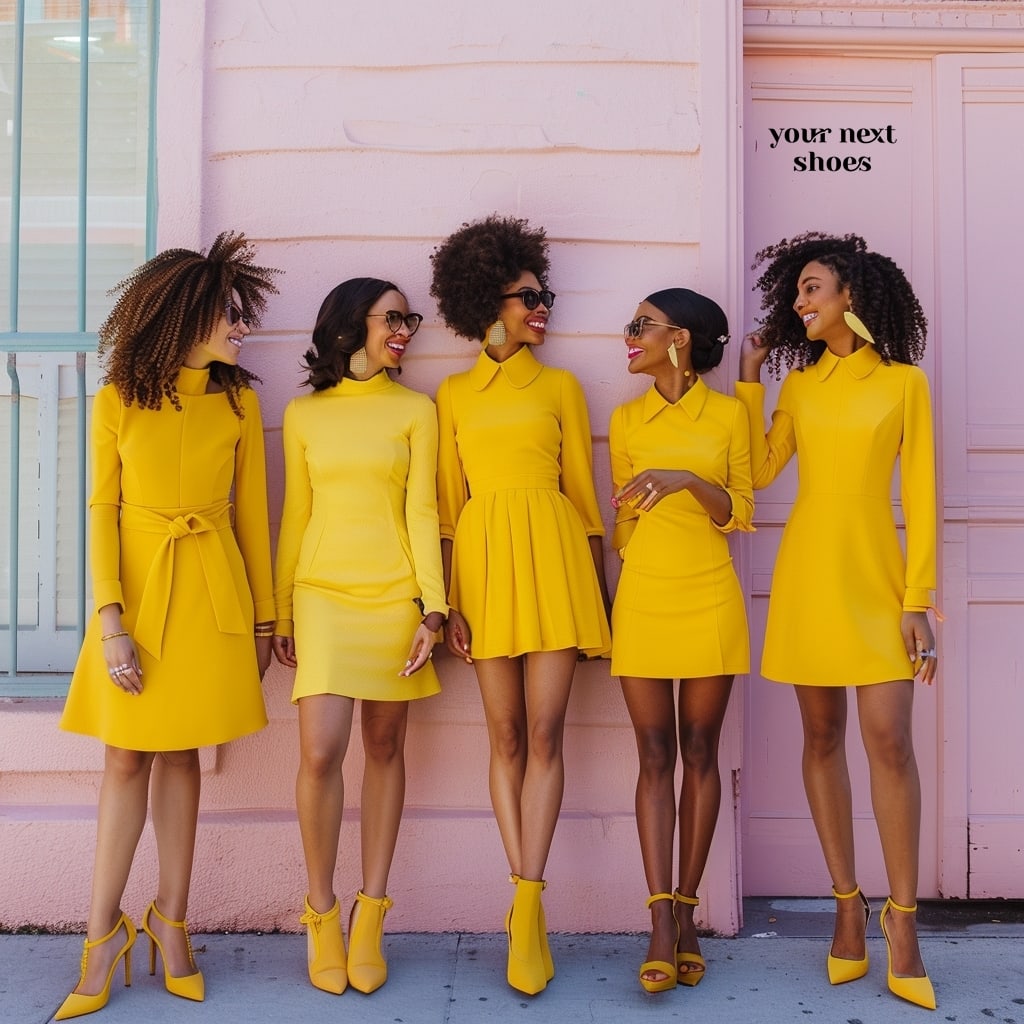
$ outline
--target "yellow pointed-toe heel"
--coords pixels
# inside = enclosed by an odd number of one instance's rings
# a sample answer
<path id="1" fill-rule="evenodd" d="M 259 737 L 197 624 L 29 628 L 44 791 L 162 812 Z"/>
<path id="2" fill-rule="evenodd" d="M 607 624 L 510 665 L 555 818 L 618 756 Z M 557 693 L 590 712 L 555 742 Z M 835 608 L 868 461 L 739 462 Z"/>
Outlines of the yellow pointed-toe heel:
<path id="1" fill-rule="evenodd" d="M 857 959 L 840 958 L 833 956 L 830 949 L 827 959 L 827 971 L 830 984 L 837 985 L 860 979 L 868 973 L 869 965 L 869 958 L 865 942 L 865 954 L 863 958 Z M 854 890 L 847 893 L 840 893 L 833 887 L 833 896 L 838 900 L 845 900 L 854 898 L 859 896 L 862 903 L 865 915 L 865 934 L 870 917 L 871 907 L 858 885 Z"/>
<path id="2" fill-rule="evenodd" d="M 526 994 L 535 995 L 546 987 L 548 980 L 547 970 L 541 948 L 540 927 L 541 895 L 545 884 L 543 880 L 530 880 L 518 878 L 516 882 L 516 892 L 511 910 L 506 919 L 509 946 L 507 970 L 507 981 L 510 986 Z"/>
<path id="3" fill-rule="evenodd" d="M 307 896 L 304 900 L 305 911 L 299 921 L 307 927 L 307 962 L 309 978 L 314 987 L 333 994 L 342 994 L 348 986 L 347 958 L 340 920 L 340 906 L 337 898 L 327 912 L 320 914 L 311 907 Z"/>
<path id="4" fill-rule="evenodd" d="M 642 963 L 639 970 L 639 981 L 642 987 L 649 993 L 656 993 L 670 990 L 675 988 L 679 982 L 677 965 L 668 961 L 650 960 Z M 645 903 L 648 909 L 655 903 L 666 900 L 673 901 L 674 897 L 672 893 L 663 892 L 651 895 Z M 643 977 L 647 972 L 657 972 L 666 976 L 662 979 L 652 980 Z M 676 921 L 676 942 L 678 942 L 678 921 Z"/>
<path id="5" fill-rule="evenodd" d="M 385 914 L 393 905 L 391 898 L 386 895 L 380 898 L 369 897 L 361 889 L 357 892 L 350 916 L 348 968 L 349 981 L 353 988 L 366 994 L 372 993 L 387 981 L 387 965 L 381 950 Z"/>
<path id="6" fill-rule="evenodd" d="M 706 962 L 700 953 L 677 952 L 676 958 L 679 984 L 694 988 L 703 978 L 706 972 Z M 675 901 L 695 908 L 700 905 L 699 898 L 686 896 L 677 889 L 672 893 Z M 686 970 L 681 969 L 685 964 Z"/>
<path id="7" fill-rule="evenodd" d="M 555 977 L 555 968 L 547 934 L 546 919 L 543 902 L 541 898 L 538 916 L 538 932 L 541 956 L 544 967 L 546 981 L 550 982 Z M 511 905 L 505 919 L 506 934 L 509 930 L 512 911 Z M 514 873 L 509 873 L 508 881 L 514 885 L 519 881 L 519 876 Z M 542 884 L 545 890 L 547 885 L 546 881 Z"/>
<path id="8" fill-rule="evenodd" d="M 113 976 L 120 960 L 124 957 L 125 987 L 131 987 L 131 951 L 138 933 L 131 922 L 123 912 L 112 930 L 106 935 L 95 941 L 85 940 L 83 948 L 79 986 L 85 979 L 90 950 L 112 941 L 123 926 L 126 933 L 126 939 L 111 964 L 103 987 L 98 994 L 91 995 L 74 992 L 70 993 L 55 1014 L 55 1020 L 64 1020 L 77 1017 L 100 1010 L 106 1005 L 109 999 Z"/>
<path id="9" fill-rule="evenodd" d="M 151 976 L 156 974 L 156 954 L 159 949 L 164 971 L 164 984 L 168 992 L 179 997 L 199 1002 L 205 999 L 205 987 L 202 972 L 196 967 L 190 938 L 185 921 L 173 921 L 163 915 L 159 910 L 154 901 L 145 909 L 140 927 L 150 938 L 149 972 Z M 181 929 L 184 933 L 189 961 L 194 970 L 192 974 L 180 976 L 172 976 L 167 965 L 167 961 L 162 944 L 152 929 L 150 923 L 151 915 L 155 915 L 161 922 L 171 927 Z"/>
<path id="10" fill-rule="evenodd" d="M 886 927 L 886 919 L 893 910 L 905 913 L 915 913 L 917 909 L 916 902 L 912 907 L 901 906 L 888 897 L 879 917 L 879 925 L 886 943 L 888 968 L 887 973 L 888 987 L 893 994 L 909 1002 L 927 1009 L 936 1010 L 936 1001 L 933 986 L 927 974 L 920 977 L 904 977 L 895 975 L 892 966 L 892 950 Z"/>

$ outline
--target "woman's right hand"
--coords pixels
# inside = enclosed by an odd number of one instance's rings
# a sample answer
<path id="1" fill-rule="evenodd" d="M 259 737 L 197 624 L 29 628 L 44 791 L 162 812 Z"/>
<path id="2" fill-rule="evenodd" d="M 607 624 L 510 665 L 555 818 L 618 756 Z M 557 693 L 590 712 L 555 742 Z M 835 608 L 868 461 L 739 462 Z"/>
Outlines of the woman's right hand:
<path id="1" fill-rule="evenodd" d="M 467 623 L 461 613 L 454 609 L 450 609 L 444 628 L 444 633 L 447 650 L 456 657 L 462 659 L 468 664 L 472 663 L 471 652 L 471 632 Z"/>
<path id="2" fill-rule="evenodd" d="M 103 653 L 110 679 L 114 685 L 131 695 L 141 694 L 143 689 L 142 672 L 135 647 L 130 636 L 126 634 L 102 642 Z"/>
<path id="3" fill-rule="evenodd" d="M 743 382 L 760 383 L 761 368 L 765 361 L 769 352 L 769 346 L 758 333 L 750 333 L 745 336 L 741 344 L 739 365 L 740 369 L 740 380 Z"/>
<path id="4" fill-rule="evenodd" d="M 297 663 L 294 637 L 274 634 L 272 641 L 273 651 L 275 656 L 279 663 L 291 668 L 297 668 Z"/>

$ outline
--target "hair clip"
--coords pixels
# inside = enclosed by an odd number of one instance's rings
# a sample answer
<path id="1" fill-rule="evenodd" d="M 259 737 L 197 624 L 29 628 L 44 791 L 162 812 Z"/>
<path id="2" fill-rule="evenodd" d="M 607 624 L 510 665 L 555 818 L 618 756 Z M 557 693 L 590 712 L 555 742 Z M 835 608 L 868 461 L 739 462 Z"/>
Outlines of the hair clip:
<path id="1" fill-rule="evenodd" d="M 723 334 L 718 336 L 716 340 L 720 345 L 726 345 L 729 341 L 731 336 L 728 334 Z"/>

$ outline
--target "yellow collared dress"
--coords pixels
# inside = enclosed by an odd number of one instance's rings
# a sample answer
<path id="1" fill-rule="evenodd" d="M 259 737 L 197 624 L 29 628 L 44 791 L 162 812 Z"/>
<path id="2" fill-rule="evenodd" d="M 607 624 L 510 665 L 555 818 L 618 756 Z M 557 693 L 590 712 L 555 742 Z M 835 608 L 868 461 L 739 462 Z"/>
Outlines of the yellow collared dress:
<path id="1" fill-rule="evenodd" d="M 671 405 L 654 389 L 616 409 L 611 416 L 609 439 L 613 483 L 616 490 L 647 469 L 689 470 L 727 491 L 732 503 L 732 516 L 724 526 L 716 526 L 702 505 L 687 491 L 664 496 L 650 511 L 639 511 L 625 503 L 617 511 L 613 546 L 623 554 L 623 565 L 612 609 L 612 674 L 651 679 L 695 678 L 743 673 L 749 671 L 749 639 L 742 591 L 734 570 L 726 535 L 734 530 L 751 531 L 753 505 L 750 472 L 750 434 L 746 410 L 738 401 L 708 388 L 701 378 L 679 401 Z"/>
<path id="2" fill-rule="evenodd" d="M 592 658 L 609 652 L 610 635 L 588 538 L 604 536 L 593 483 L 591 437 L 585 400 L 579 384 L 569 371 L 543 366 L 526 345 L 501 364 L 482 353 L 471 370 L 446 378 L 437 394 L 439 428 L 438 491 L 441 536 L 453 541 L 450 600 L 466 619 L 472 633 L 472 655 L 477 658 L 510 657 L 532 652 L 577 648 Z"/>
<path id="3" fill-rule="evenodd" d="M 276 564 L 277 633 L 294 636 L 298 663 L 291 700 L 320 693 L 376 700 L 410 700 L 435 694 L 441 688 L 431 661 L 410 677 L 400 677 L 416 630 L 424 615 L 437 610 L 445 614 L 436 496 L 437 420 L 432 400 L 392 381 L 384 370 L 366 381 L 344 378 L 335 386 L 291 400 L 283 419 L 286 489 Z"/>
<path id="4" fill-rule="evenodd" d="M 181 368 L 177 381 L 181 411 L 166 403 L 157 411 L 124 405 L 112 384 L 97 391 L 92 410 L 92 493 L 90 501 L 90 555 L 95 608 L 115 603 L 123 607 L 122 626 L 133 637 L 143 674 L 143 694 L 131 697 L 111 682 L 103 655 L 98 614 L 91 616 L 60 724 L 64 730 L 92 735 L 113 746 L 140 751 L 178 750 L 222 743 L 259 730 L 267 723 L 252 631 L 255 623 L 274 619 L 263 434 L 258 398 L 251 388 L 241 392 L 242 419 L 233 412 L 224 393 L 206 393 L 209 371 Z"/>
<path id="5" fill-rule="evenodd" d="M 855 686 L 913 677 L 900 629 L 902 612 L 923 610 L 934 604 L 936 527 L 936 500 L 932 416 L 927 377 L 917 366 L 883 362 L 874 347 L 867 344 L 843 359 L 826 350 L 816 365 L 790 372 L 784 380 L 770 429 L 765 434 L 762 384 L 737 383 L 736 395 L 748 407 L 751 423 L 752 473 L 755 488 L 768 487 L 795 452 L 798 461 L 799 489 L 783 534 L 774 569 L 761 673 L 770 680 L 817 686 Z M 906 527 L 906 556 L 899 540 L 893 510 L 893 481 L 897 460 L 900 466 L 901 500 Z"/>

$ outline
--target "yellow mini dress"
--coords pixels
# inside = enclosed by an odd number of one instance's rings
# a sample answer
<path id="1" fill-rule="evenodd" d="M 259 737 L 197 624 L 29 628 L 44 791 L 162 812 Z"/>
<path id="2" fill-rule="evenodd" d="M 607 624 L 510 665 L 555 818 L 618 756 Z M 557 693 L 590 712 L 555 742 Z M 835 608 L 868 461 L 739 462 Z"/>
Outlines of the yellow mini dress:
<path id="1" fill-rule="evenodd" d="M 687 491 L 665 496 L 648 512 L 625 503 L 618 508 L 612 545 L 624 555 L 612 613 L 612 674 L 651 679 L 693 678 L 744 673 L 749 670 L 749 640 L 743 596 L 733 566 L 726 535 L 734 530 L 751 531 L 752 503 L 749 424 L 745 408 L 735 399 L 710 390 L 700 378 L 678 402 L 670 404 L 654 389 L 614 410 L 608 430 L 613 484 L 616 490 L 647 469 L 688 470 L 727 491 L 732 503 L 732 517 L 722 527 L 715 524 L 701 504 Z"/>
<path id="2" fill-rule="evenodd" d="M 158 411 L 124 405 L 115 387 L 107 384 L 96 393 L 92 411 L 92 493 L 90 501 L 90 555 L 95 608 L 117 603 L 123 608 L 122 625 L 134 641 L 143 675 L 143 693 L 132 697 L 112 683 L 103 654 L 98 614 L 89 621 L 60 724 L 64 730 L 92 735 L 115 747 L 144 751 L 178 750 L 222 743 L 258 730 L 267 723 L 255 650 L 253 624 L 273 619 L 273 607 L 263 430 L 256 392 L 245 388 L 240 395 L 241 419 L 232 411 L 226 393 L 206 393 L 209 371 L 181 368 L 176 384 L 182 410 L 165 403 Z"/>
<path id="3" fill-rule="evenodd" d="M 913 670 L 900 631 L 902 612 L 923 610 L 934 605 L 936 526 L 936 500 L 932 417 L 927 377 L 918 367 L 899 363 L 885 364 L 873 346 L 866 345 L 843 359 L 826 350 L 815 365 L 789 373 L 783 383 L 771 427 L 765 436 L 762 384 L 737 383 L 736 394 L 750 413 L 753 482 L 756 489 L 769 486 L 795 451 L 799 470 L 798 493 L 783 534 L 773 574 L 761 673 L 770 680 L 817 686 L 852 686 L 912 678 Z M 897 458 L 900 464 L 901 498 L 906 528 L 906 556 L 900 544 L 893 512 L 892 485 Z"/>
<path id="4" fill-rule="evenodd" d="M 295 637 L 297 667 L 291 700 L 320 693 L 384 701 L 417 699 L 440 691 L 432 661 L 409 677 L 400 677 L 416 630 L 425 614 L 448 611 L 444 600 L 435 483 L 437 459 L 437 417 L 431 399 L 393 382 L 384 371 L 363 382 L 345 377 L 334 386 L 291 400 L 283 418 L 286 490 L 276 563 L 277 634 Z"/>
<path id="5" fill-rule="evenodd" d="M 472 369 L 445 379 L 437 394 L 440 435 L 437 479 L 441 536 L 453 541 L 450 601 L 464 616 L 472 633 L 471 653 L 475 658 L 514 657 L 525 653 L 577 648 L 591 657 L 608 653 L 610 635 L 588 538 L 604 536 L 593 483 L 591 438 L 584 393 L 569 371 L 542 366 L 525 345 L 501 364 L 482 353 Z"/>

